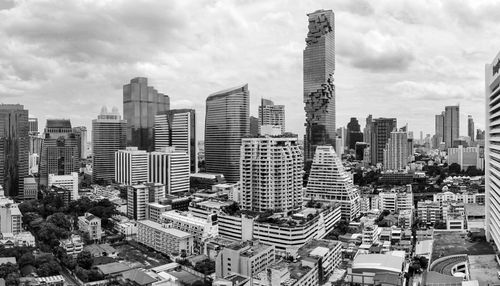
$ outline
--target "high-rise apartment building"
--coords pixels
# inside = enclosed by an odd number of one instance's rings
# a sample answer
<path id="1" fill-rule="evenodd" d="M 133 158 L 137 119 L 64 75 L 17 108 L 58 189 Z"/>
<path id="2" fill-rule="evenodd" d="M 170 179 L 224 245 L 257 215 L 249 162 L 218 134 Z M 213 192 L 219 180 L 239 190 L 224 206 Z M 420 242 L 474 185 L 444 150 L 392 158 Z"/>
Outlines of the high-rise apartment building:
<path id="1" fill-rule="evenodd" d="M 10 197 L 18 197 L 22 198 L 24 187 L 24 178 L 28 176 L 29 166 L 29 133 L 28 112 L 23 105 L 15 104 L 0 104 L 0 179 L 6 195 Z"/>
<path id="2" fill-rule="evenodd" d="M 149 183 L 145 184 L 140 184 L 127 187 L 127 216 L 136 220 L 143 220 L 147 219 L 147 204 L 154 202 L 158 202 L 160 198 L 165 198 L 165 189 L 164 185 L 157 183 Z"/>
<path id="3" fill-rule="evenodd" d="M 315 153 L 316 146 L 329 145 L 334 147 L 336 137 L 335 133 L 336 129 L 335 104 L 335 89 L 333 76 L 335 71 L 335 48 L 334 15 L 333 10 L 319 10 L 312 13 L 308 14 L 308 33 L 306 39 L 306 47 L 303 53 L 303 60 L 304 98 L 306 117 L 305 125 L 306 129 L 304 141 L 304 157 L 306 162 L 312 161 Z"/>
<path id="4" fill-rule="evenodd" d="M 117 108 L 115 106 L 110 113 L 104 106 L 97 118 L 92 121 L 92 135 L 93 167 L 92 179 L 94 183 L 102 183 L 106 184 L 110 183 L 114 180 L 115 172 L 115 152 L 125 149 L 126 145 L 126 121 L 122 120 Z"/>
<path id="5" fill-rule="evenodd" d="M 398 131 L 394 131 L 390 133 L 390 137 L 388 141 L 384 150 L 384 155 L 383 168 L 386 170 L 404 170 L 408 163 L 408 158 L 410 154 L 408 148 L 409 146 L 408 141 L 408 137 L 406 132 Z"/>
<path id="6" fill-rule="evenodd" d="M 205 136 L 205 156 L 206 172 L 213 173 L 222 173 L 228 182 L 238 182 L 240 173 L 240 149 L 242 137 L 249 134 L 249 95 L 248 84 L 247 84 L 214 93 L 209 96 L 206 101 Z"/>
<path id="7" fill-rule="evenodd" d="M 306 190 L 306 196 L 317 201 L 330 202 L 338 202 L 341 206 L 341 214 L 343 219 L 351 220 L 358 217 L 360 213 L 360 201 L 359 192 L 353 184 L 352 178 L 345 170 L 333 147 L 329 146 L 317 146 L 316 153 L 311 168 Z"/>
<path id="8" fill-rule="evenodd" d="M 181 151 L 186 153 L 190 159 L 190 169 L 191 173 L 196 173 L 197 170 L 196 135 L 195 109 L 174 109 L 159 114 L 155 116 L 155 126 L 154 131 L 155 149 L 156 151 L 160 150 L 164 147 L 175 147 L 176 151 Z"/>
<path id="9" fill-rule="evenodd" d="M 143 77 L 138 77 L 131 80 L 130 83 L 123 86 L 123 106 L 124 118 L 127 122 L 127 146 L 134 146 L 141 150 L 154 151 L 153 130 L 155 117 L 158 113 L 166 111 L 170 109 L 170 100 L 168 95 L 160 93 L 154 88 L 148 85 L 148 79 Z"/>
<path id="10" fill-rule="evenodd" d="M 274 105 L 274 102 L 270 100 L 262 98 L 261 100 L 261 104 L 259 107 L 259 134 L 260 132 L 260 128 L 265 125 L 280 126 L 281 128 L 281 134 L 285 133 L 285 105 Z"/>
<path id="11" fill-rule="evenodd" d="M 459 138 L 459 105 L 455 106 L 446 106 L 444 116 L 444 142 L 446 143 L 446 147 L 449 148 L 453 147 L 453 141 Z"/>
<path id="12" fill-rule="evenodd" d="M 486 64 L 485 69 L 485 112 L 486 116 L 485 129 L 485 163 L 486 167 L 485 176 L 486 210 L 486 236 L 488 241 L 493 241 L 498 249 L 500 249 L 500 134 L 498 126 L 500 126 L 500 98 L 500 51 L 490 64 Z"/>
<path id="13" fill-rule="evenodd" d="M 78 151 L 78 142 L 75 134 L 72 129 L 70 120 L 66 119 L 48 119 L 46 125 L 43 137 L 42 152 L 40 163 L 40 184 L 47 186 L 49 174 L 60 175 L 69 175 L 73 172 L 78 172 L 78 164 L 79 160 Z"/>
<path id="14" fill-rule="evenodd" d="M 14 202 L 14 200 L 5 197 L 4 190 L 0 185 L 0 233 L 5 234 L 9 233 L 16 235 L 22 231 L 22 214 L 18 207 L 18 204 Z"/>
<path id="15" fill-rule="evenodd" d="M 384 150 L 388 141 L 390 137 L 390 133 L 397 127 L 397 122 L 396 118 L 378 118 L 373 120 L 371 124 L 371 137 L 370 142 L 371 162 L 374 166 L 378 163 L 383 163 L 384 154 Z"/>
<path id="16" fill-rule="evenodd" d="M 136 185 L 142 183 L 148 182 L 148 174 L 149 156 L 147 152 L 143 150 L 140 150 L 136 147 L 128 147 L 124 150 L 119 150 L 115 152 L 115 182 L 120 184 L 131 185 Z"/>
<path id="17" fill-rule="evenodd" d="M 167 194 L 172 194 L 189 191 L 190 183 L 190 158 L 184 151 L 178 151 L 176 147 L 164 147 L 157 151 L 149 153 L 149 172 L 148 170 L 149 178 L 148 182 L 160 183 L 165 186 Z"/>
<path id="18" fill-rule="evenodd" d="M 471 115 L 468 115 L 468 135 L 470 138 L 471 142 L 475 141 L 475 132 L 474 121 Z"/>
<path id="19" fill-rule="evenodd" d="M 241 208 L 261 212 L 270 210 L 278 212 L 286 212 L 301 208 L 303 199 L 302 194 L 303 172 L 303 157 L 297 141 L 297 137 L 273 137 L 268 136 L 256 138 L 243 138 L 241 148 L 241 176 L 240 174 L 242 199 Z"/>

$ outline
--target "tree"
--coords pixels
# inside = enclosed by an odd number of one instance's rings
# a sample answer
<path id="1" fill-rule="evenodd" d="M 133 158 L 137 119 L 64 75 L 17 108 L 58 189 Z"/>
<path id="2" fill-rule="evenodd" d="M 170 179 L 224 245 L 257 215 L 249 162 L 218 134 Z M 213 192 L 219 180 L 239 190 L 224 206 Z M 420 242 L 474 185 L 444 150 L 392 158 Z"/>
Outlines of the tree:
<path id="1" fill-rule="evenodd" d="M 206 275 L 210 275 L 215 272 L 215 261 L 208 259 L 204 259 L 206 260 L 199 261 L 195 264 L 194 269 L 195 270 Z"/>
<path id="2" fill-rule="evenodd" d="M 78 265 L 79 266 L 84 269 L 88 269 L 87 270 L 91 268 L 93 263 L 93 259 L 92 255 L 89 251 L 85 251 L 85 250 L 83 251 L 77 255 L 77 257 L 76 261 Z"/>
<path id="3" fill-rule="evenodd" d="M 18 272 L 18 268 L 17 265 L 14 264 L 9 262 L 10 263 L 5 263 L 1 265 L 0 266 L 0 278 L 6 278 L 8 274 L 12 273 L 16 273 Z"/>
<path id="4" fill-rule="evenodd" d="M 59 275 L 61 270 L 61 266 L 55 260 L 51 260 L 42 264 L 38 267 L 36 273 L 37 271 L 38 276 L 43 277 L 58 275 Z"/>
<path id="5" fill-rule="evenodd" d="M 19 268 L 23 268 L 25 266 L 30 265 L 34 266 L 36 262 L 36 260 L 33 254 L 31 253 L 26 253 L 22 255 L 18 261 Z"/>
<path id="6" fill-rule="evenodd" d="M 451 163 L 453 164 L 449 165 L 448 169 L 451 174 L 460 174 L 461 172 L 461 166 L 457 163 Z"/>
<path id="7" fill-rule="evenodd" d="M 447 227 L 445 222 L 443 221 L 436 221 L 435 225 L 434 223 L 434 228 L 437 229 L 446 229 L 446 227 Z"/>
<path id="8" fill-rule="evenodd" d="M 72 227 L 71 222 L 64 213 L 59 212 L 57 213 L 53 213 L 55 214 L 49 216 L 46 221 L 53 224 L 59 228 L 69 231 L 70 231 Z"/>

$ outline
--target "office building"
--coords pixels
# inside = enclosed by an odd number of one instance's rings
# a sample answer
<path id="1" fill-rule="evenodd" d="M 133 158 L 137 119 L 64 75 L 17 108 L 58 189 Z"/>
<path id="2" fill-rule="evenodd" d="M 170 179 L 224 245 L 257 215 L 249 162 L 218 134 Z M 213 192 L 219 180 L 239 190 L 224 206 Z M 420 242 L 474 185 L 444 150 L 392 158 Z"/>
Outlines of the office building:
<path id="1" fill-rule="evenodd" d="M 249 119 L 250 129 L 250 136 L 254 137 L 258 137 L 259 135 L 259 119 L 256 117 L 252 116 L 251 115 Z"/>
<path id="2" fill-rule="evenodd" d="M 131 80 L 130 83 L 123 86 L 123 116 L 127 123 L 127 130 L 126 134 L 127 140 L 127 146 L 131 146 L 138 147 L 139 150 L 154 151 L 153 130 L 155 117 L 158 113 L 166 111 L 170 109 L 170 100 L 168 96 L 157 91 L 154 87 L 148 86 L 148 79 L 143 77 L 138 77 Z"/>
<path id="3" fill-rule="evenodd" d="M 50 187 L 55 186 L 69 191 L 70 196 L 69 200 L 75 200 L 79 199 L 78 188 L 78 183 L 79 181 L 77 172 L 72 172 L 71 174 L 67 175 L 61 175 L 49 174 L 48 178 L 48 182 L 47 186 Z"/>
<path id="4" fill-rule="evenodd" d="M 363 142 L 364 138 L 363 136 L 363 132 L 361 132 L 360 125 L 356 117 L 351 117 L 350 121 L 347 125 L 346 144 L 349 150 L 355 150 L 356 146 L 356 143 L 361 142 Z"/>
<path id="5" fill-rule="evenodd" d="M 32 136 L 37 136 L 39 135 L 38 120 L 39 119 L 30 117 L 28 118 L 29 128 L 29 135 Z"/>
<path id="6" fill-rule="evenodd" d="M 261 104 L 259 107 L 259 131 L 263 125 L 279 126 L 281 130 L 281 134 L 285 133 L 285 105 L 274 105 L 274 102 L 270 100 L 262 98 L 261 100 Z M 258 134 L 262 134 L 260 130 Z"/>
<path id="7" fill-rule="evenodd" d="M 446 147 L 449 148 L 453 147 L 453 141 L 459 138 L 459 105 L 455 106 L 446 106 L 444 114 L 444 142 L 446 143 Z"/>
<path id="8" fill-rule="evenodd" d="M 351 176 L 345 170 L 339 158 L 331 146 L 317 146 L 316 153 L 312 165 L 306 189 L 306 196 L 316 201 L 329 202 L 338 202 L 341 206 L 342 219 L 352 220 L 358 217 L 360 213 L 360 200 L 359 193 L 353 183 Z"/>
<path id="9" fill-rule="evenodd" d="M 115 172 L 115 152 L 125 149 L 126 145 L 126 121 L 122 120 L 117 108 L 115 106 L 110 113 L 104 106 L 97 118 L 92 121 L 92 149 L 93 153 L 92 164 L 92 181 L 95 183 L 109 184 L 114 180 Z"/>
<path id="10" fill-rule="evenodd" d="M 14 104 L 0 104 L 0 182 L 4 189 L 6 196 L 23 198 L 23 189 L 24 177 L 27 177 L 29 172 L 29 137 L 28 110 L 24 109 L 24 105 Z"/>
<path id="11" fill-rule="evenodd" d="M 25 177 L 24 179 L 24 183 L 23 198 L 26 200 L 37 199 L 38 191 L 38 184 L 35 178 L 36 177 Z"/>
<path id="12" fill-rule="evenodd" d="M 435 115 L 435 132 L 433 144 L 433 148 L 438 148 L 441 142 L 444 142 L 444 130 L 445 114 L 443 111 L 441 114 Z"/>
<path id="13" fill-rule="evenodd" d="M 73 131 L 70 120 L 66 119 L 48 119 L 46 125 L 43 137 L 42 153 L 40 160 L 40 184 L 47 186 L 49 174 L 60 175 L 69 175 L 73 172 L 78 172 L 79 167 L 78 144 L 75 133 Z"/>
<path id="14" fill-rule="evenodd" d="M 261 212 L 265 211 L 286 212 L 302 208 L 303 160 L 302 153 L 298 145 L 298 141 L 297 137 L 273 137 L 267 136 L 256 138 L 246 138 L 242 139 L 241 152 L 241 177 L 242 209 L 257 211 Z"/>
<path id="15" fill-rule="evenodd" d="M 475 141 L 475 132 L 474 121 L 471 115 L 468 115 L 468 135 L 470 138 L 471 142 Z"/>
<path id="16" fill-rule="evenodd" d="M 22 214 L 18 207 L 18 204 L 11 199 L 5 196 L 3 188 L 0 185 L 0 233 L 4 234 L 11 233 L 15 235 L 21 232 L 22 228 Z"/>
<path id="17" fill-rule="evenodd" d="M 485 69 L 485 112 L 486 116 L 485 135 L 485 157 L 486 161 L 485 182 L 486 204 L 486 236 L 489 241 L 493 241 L 498 249 L 500 249 L 500 132 L 497 131 L 497 127 L 500 123 L 500 117 L 496 115 L 500 109 L 500 55 L 500 51 L 490 64 L 486 64 Z"/>
<path id="18" fill-rule="evenodd" d="M 147 218 L 147 214 L 148 204 L 154 202 L 158 202 L 160 199 L 165 198 L 165 189 L 164 185 L 157 183 L 149 183 L 145 184 L 140 184 L 127 187 L 127 216 L 135 220 L 143 220 Z"/>
<path id="19" fill-rule="evenodd" d="M 411 184 L 403 187 L 397 187 L 388 191 L 384 191 L 379 193 L 379 207 L 376 207 L 382 211 L 386 210 L 394 212 L 407 211 L 407 210 L 411 211 L 413 208 L 413 196 Z"/>
<path id="20" fill-rule="evenodd" d="M 84 126 L 73 127 L 73 132 L 75 135 L 77 142 L 77 151 L 79 158 L 84 159 L 86 159 L 88 154 L 87 153 L 87 128 Z"/>
<path id="21" fill-rule="evenodd" d="M 198 161 L 196 151 L 196 124 L 195 120 L 196 118 L 194 109 L 176 109 L 172 110 L 166 111 L 155 116 L 155 126 L 154 130 L 155 150 L 158 151 L 165 147 L 175 147 L 176 151 L 181 151 L 186 153 L 190 159 L 190 169 L 191 173 L 196 173 Z"/>
<path id="22" fill-rule="evenodd" d="M 384 154 L 384 150 L 388 141 L 390 137 L 391 132 L 394 131 L 397 126 L 397 122 L 396 118 L 379 118 L 377 119 L 373 119 L 370 129 L 371 129 L 370 149 L 371 153 L 371 164 L 375 165 L 378 163 L 383 163 Z"/>
<path id="23" fill-rule="evenodd" d="M 384 150 L 384 157 L 383 166 L 384 170 L 405 170 L 408 163 L 408 159 L 410 155 L 408 140 L 406 132 L 398 131 L 394 131 L 390 133 L 390 137 L 388 141 Z"/>
<path id="24" fill-rule="evenodd" d="M 134 185 L 146 182 L 148 182 L 148 177 L 149 155 L 145 150 L 140 150 L 136 147 L 126 147 L 126 150 L 119 150 L 115 152 L 115 182 L 120 184 L 129 185 Z"/>
<path id="25" fill-rule="evenodd" d="M 192 234 L 172 228 L 164 228 L 161 224 L 147 220 L 142 220 L 137 222 L 137 242 L 142 244 L 164 254 L 177 256 L 183 253 L 187 256 L 193 255 L 194 242 L 194 238 Z"/>
<path id="26" fill-rule="evenodd" d="M 369 150 L 369 144 L 365 142 L 356 142 L 354 150 L 355 150 L 355 152 L 356 160 L 363 161 L 364 159 L 365 150 L 368 148 Z"/>
<path id="27" fill-rule="evenodd" d="M 228 274 L 235 273 L 249 277 L 251 277 L 268 268 L 275 262 L 275 257 L 276 255 L 274 246 L 264 244 L 257 240 L 243 241 L 236 242 L 225 247 L 218 253 L 215 259 L 216 265 L 216 277 L 221 278 L 227 276 Z"/>
<path id="28" fill-rule="evenodd" d="M 149 177 L 148 182 L 160 183 L 165 186 L 167 194 L 171 194 L 185 192 L 189 192 L 190 170 L 190 157 L 183 151 L 178 151 L 176 147 L 164 147 L 157 151 L 148 153 L 149 171 L 148 170 Z"/>
<path id="29" fill-rule="evenodd" d="M 335 71 L 335 49 L 334 14 L 332 10 L 319 10 L 312 13 L 308 14 L 308 33 L 306 39 L 306 47 L 303 53 L 303 79 L 304 95 L 303 99 L 305 104 L 306 120 L 305 125 L 306 129 L 304 141 L 304 154 L 305 162 L 312 162 L 315 152 L 316 146 L 321 146 L 326 145 L 335 146 L 336 130 L 335 89 L 333 76 Z"/>
<path id="30" fill-rule="evenodd" d="M 79 230 L 89 235 L 89 239 L 95 241 L 100 241 L 102 237 L 101 219 L 98 217 L 90 213 L 86 213 L 82 216 L 79 216 L 78 219 Z"/>
<path id="31" fill-rule="evenodd" d="M 205 136 L 205 156 L 206 172 L 213 173 L 222 173 L 228 182 L 236 182 L 239 180 L 240 166 L 240 149 L 242 137 L 249 134 L 249 95 L 248 84 L 235 87 L 214 93 L 209 96 L 206 101 Z"/>

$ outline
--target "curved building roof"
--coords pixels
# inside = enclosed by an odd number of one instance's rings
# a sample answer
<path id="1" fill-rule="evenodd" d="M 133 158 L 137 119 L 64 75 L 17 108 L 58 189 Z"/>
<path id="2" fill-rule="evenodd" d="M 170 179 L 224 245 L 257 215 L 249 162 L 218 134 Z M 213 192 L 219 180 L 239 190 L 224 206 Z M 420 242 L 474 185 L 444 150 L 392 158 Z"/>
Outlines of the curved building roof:
<path id="1" fill-rule="evenodd" d="M 230 88 L 216 92 L 211 94 L 207 97 L 207 101 L 213 99 L 233 94 L 239 92 L 248 92 L 248 84 L 246 83 L 244 84 Z"/>

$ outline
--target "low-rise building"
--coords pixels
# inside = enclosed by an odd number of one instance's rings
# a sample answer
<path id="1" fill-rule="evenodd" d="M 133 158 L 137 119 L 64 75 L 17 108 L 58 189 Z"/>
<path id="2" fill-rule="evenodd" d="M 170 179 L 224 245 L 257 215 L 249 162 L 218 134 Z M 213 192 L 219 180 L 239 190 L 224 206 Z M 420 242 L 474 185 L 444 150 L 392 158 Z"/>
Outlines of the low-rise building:
<path id="1" fill-rule="evenodd" d="M 192 234 L 173 228 L 164 228 L 161 224 L 148 220 L 137 221 L 137 241 L 160 252 L 167 254 L 171 254 L 175 256 L 185 252 L 188 256 L 192 254 L 194 249 L 194 237 Z"/>
<path id="2" fill-rule="evenodd" d="M 77 172 L 73 172 L 69 175 L 61 175 L 49 174 L 48 177 L 48 187 L 56 186 L 70 191 L 70 200 L 76 200 L 79 198 L 78 189 L 78 183 L 79 181 Z"/>
<path id="3" fill-rule="evenodd" d="M 88 234 L 90 240 L 99 241 L 101 240 L 102 236 L 101 219 L 98 217 L 90 213 L 85 213 L 84 217 L 83 215 L 78 217 L 79 230 L 84 232 Z"/>
<path id="4" fill-rule="evenodd" d="M 275 262 L 275 247 L 273 246 L 263 244 L 256 240 L 251 240 L 247 241 L 234 243 L 223 248 L 216 257 L 216 277 L 224 277 L 231 273 L 235 273 L 250 277 L 264 270 Z"/>
<path id="5" fill-rule="evenodd" d="M 71 255 L 75 257 L 80 253 L 83 251 L 83 247 L 84 245 L 83 241 L 79 235 L 75 235 L 73 234 L 67 239 L 60 240 L 60 245 L 65 251 L 67 255 Z"/>
<path id="6" fill-rule="evenodd" d="M 348 268 L 347 275 L 344 281 L 353 285 L 365 286 L 382 285 L 392 285 L 397 286 L 406 284 L 404 273 L 406 268 L 405 261 L 405 251 L 394 251 L 384 254 L 358 254 L 354 259 L 351 267 Z M 387 283 L 381 284 L 379 281 L 390 276 L 394 283 Z"/>
<path id="7" fill-rule="evenodd" d="M 161 205 L 163 204 L 152 202 L 154 203 L 149 203 L 147 204 L 146 215 L 147 219 L 158 223 L 161 223 L 161 214 L 167 211 L 171 210 L 171 206 L 165 205 Z"/>

